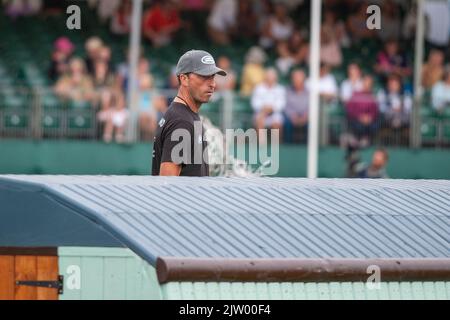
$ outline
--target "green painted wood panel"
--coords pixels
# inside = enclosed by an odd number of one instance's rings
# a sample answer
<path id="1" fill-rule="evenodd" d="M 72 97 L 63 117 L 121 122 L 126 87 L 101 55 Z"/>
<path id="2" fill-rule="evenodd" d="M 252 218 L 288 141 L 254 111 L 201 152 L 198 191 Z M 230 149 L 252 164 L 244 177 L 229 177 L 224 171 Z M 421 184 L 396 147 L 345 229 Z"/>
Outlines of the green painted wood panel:
<path id="1" fill-rule="evenodd" d="M 81 256 L 69 256 L 63 258 L 59 257 L 58 261 L 59 265 L 59 274 L 64 276 L 64 294 L 59 296 L 59 300 L 80 300 L 82 294 L 81 290 L 72 289 L 71 282 L 73 285 L 73 279 L 72 281 L 74 275 L 71 270 L 71 266 L 81 266 Z"/>
<path id="2" fill-rule="evenodd" d="M 98 297 L 102 297 L 104 293 L 104 260 L 106 260 L 101 257 L 89 256 L 81 256 L 81 268 L 82 282 L 81 299 L 88 300 L 95 299 Z"/>
<path id="3" fill-rule="evenodd" d="M 85 300 L 100 299 L 161 299 L 161 288 L 158 283 L 156 273 L 154 268 L 135 254 L 130 250 L 125 248 L 107 248 L 61 247 L 58 250 L 60 270 L 60 274 L 65 275 L 65 281 L 64 294 L 60 296 L 60 300 L 73 300 L 80 299 Z M 81 289 L 71 289 L 68 282 L 71 276 L 68 271 L 71 266 L 79 267 L 81 279 Z"/>
<path id="4" fill-rule="evenodd" d="M 104 272 L 103 276 L 104 280 L 104 290 L 103 297 L 108 300 L 125 299 L 126 297 L 126 282 L 127 278 L 126 271 L 126 262 L 127 258 L 108 257 L 104 267 Z"/>
<path id="5" fill-rule="evenodd" d="M 277 283 L 207 282 L 209 283 L 199 282 L 195 283 L 189 282 L 173 282 L 162 285 L 162 299 L 196 299 L 200 298 L 205 299 L 239 299 L 245 300 L 250 299 L 262 300 L 279 299 L 297 299 L 301 300 L 322 299 L 337 299 L 341 300 L 346 299 L 367 300 L 405 299 L 409 300 L 414 299 L 449 299 L 450 282 L 387 282 L 381 283 L 379 289 L 369 289 L 364 282 L 353 282 L 307 283 Z M 201 293 L 196 290 L 205 291 Z"/>

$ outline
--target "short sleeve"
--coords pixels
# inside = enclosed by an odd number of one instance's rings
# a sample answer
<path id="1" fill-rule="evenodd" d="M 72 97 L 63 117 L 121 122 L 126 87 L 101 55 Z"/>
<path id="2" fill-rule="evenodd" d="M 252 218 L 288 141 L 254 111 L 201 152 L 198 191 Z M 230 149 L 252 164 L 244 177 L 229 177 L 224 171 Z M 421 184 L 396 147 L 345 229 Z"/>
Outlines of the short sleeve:
<path id="1" fill-rule="evenodd" d="M 171 123 L 167 123 L 162 139 L 162 149 L 161 162 L 172 162 L 178 164 L 182 164 L 187 162 L 191 160 L 191 155 L 184 154 L 185 149 L 181 147 L 180 143 L 187 145 L 190 152 L 192 147 L 192 139 L 194 135 L 194 130 L 193 126 L 190 122 L 183 120 L 176 120 Z M 188 161 L 184 161 L 181 159 L 189 159 Z M 173 149 L 177 147 L 177 151 Z M 172 155 L 173 152 L 175 152 L 173 156 Z"/>

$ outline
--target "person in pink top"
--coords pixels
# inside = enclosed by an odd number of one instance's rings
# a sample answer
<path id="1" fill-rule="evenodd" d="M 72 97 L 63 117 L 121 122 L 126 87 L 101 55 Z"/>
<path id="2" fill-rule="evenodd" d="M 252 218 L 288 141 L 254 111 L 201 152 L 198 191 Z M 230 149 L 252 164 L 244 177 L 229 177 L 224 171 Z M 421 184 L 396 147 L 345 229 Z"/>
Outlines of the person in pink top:
<path id="1" fill-rule="evenodd" d="M 378 129 L 378 123 L 379 109 L 377 100 L 372 91 L 373 85 L 373 79 L 369 74 L 363 77 L 363 89 L 358 92 L 354 92 L 351 98 L 346 102 L 346 111 L 348 123 L 351 130 L 359 141 L 361 146 L 364 147 L 370 144 Z"/>

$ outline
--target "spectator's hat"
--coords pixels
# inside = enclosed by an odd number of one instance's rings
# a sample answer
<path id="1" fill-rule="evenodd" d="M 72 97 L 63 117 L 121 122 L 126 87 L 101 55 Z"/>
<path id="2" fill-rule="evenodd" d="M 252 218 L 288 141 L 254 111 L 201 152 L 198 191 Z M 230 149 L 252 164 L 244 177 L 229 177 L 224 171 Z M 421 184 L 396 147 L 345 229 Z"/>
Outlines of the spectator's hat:
<path id="1" fill-rule="evenodd" d="M 70 53 L 74 50 L 74 46 L 72 42 L 66 37 L 60 37 L 55 41 L 54 46 L 56 50 L 61 51 L 66 53 Z"/>
<path id="2" fill-rule="evenodd" d="M 258 46 L 254 46 L 250 48 L 246 55 L 245 59 L 247 63 L 255 63 L 260 64 L 264 63 L 267 58 L 267 57 L 264 51 Z"/>
<path id="3" fill-rule="evenodd" d="M 191 73 L 198 74 L 204 76 L 208 76 L 218 74 L 222 76 L 226 76 L 226 72 L 222 69 L 217 67 L 214 59 L 211 54 L 205 51 L 201 50 L 190 50 L 181 56 L 177 64 L 176 69 L 176 75 L 178 76 L 182 74 Z"/>

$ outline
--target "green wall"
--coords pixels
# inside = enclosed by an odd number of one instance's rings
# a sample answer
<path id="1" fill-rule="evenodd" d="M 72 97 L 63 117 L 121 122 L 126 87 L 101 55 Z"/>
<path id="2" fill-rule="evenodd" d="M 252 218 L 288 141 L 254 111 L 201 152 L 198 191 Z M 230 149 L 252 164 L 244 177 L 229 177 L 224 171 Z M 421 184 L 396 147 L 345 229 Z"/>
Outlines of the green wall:
<path id="1" fill-rule="evenodd" d="M 438 299 L 445 300 L 450 299 L 450 282 L 441 281 L 431 282 L 381 282 L 379 289 L 369 289 L 364 282 L 331 282 L 316 283 L 266 282 L 172 282 L 159 286 L 155 269 L 127 248 L 73 247 L 59 247 L 58 251 L 59 261 L 59 274 L 64 275 L 64 294 L 59 297 L 62 300 L 142 299 L 157 300 L 176 299 L 182 300 L 211 299 L 244 300 L 297 299 L 301 300 L 334 299 L 379 300 L 396 299 Z M 71 288 L 74 274 L 72 266 L 78 267 L 80 278 L 80 289 Z"/>
<path id="2" fill-rule="evenodd" d="M 61 300 L 113 300 L 117 299 L 124 300 L 139 300 L 143 299 L 148 300 L 156 300 L 161 299 L 161 291 L 154 268 L 135 254 L 130 250 L 125 248 L 71 247 L 58 247 L 59 265 L 59 274 L 64 275 L 64 293 L 58 298 Z M 76 285 L 78 280 L 73 277 L 79 276 L 79 287 Z"/>
<path id="3" fill-rule="evenodd" d="M 102 142 L 73 140 L 50 140 L 40 141 L 13 139 L 0 140 L 0 174 L 124 174 L 129 175 L 150 173 L 152 144 L 148 143 L 139 143 L 131 145 L 106 144 Z M 392 178 L 419 179 L 450 179 L 450 149 L 423 149 L 417 150 L 397 148 L 388 149 L 390 156 L 388 172 Z M 280 149 L 280 168 L 278 176 L 304 177 L 306 173 L 306 146 L 282 145 Z M 345 172 L 344 151 L 335 146 L 320 149 L 319 160 L 319 177 L 343 177 Z M 362 153 L 364 159 L 369 161 L 373 148 Z"/>

